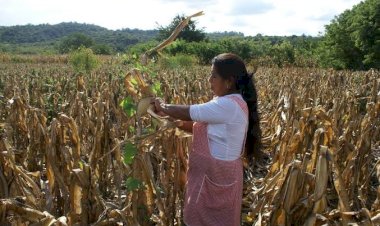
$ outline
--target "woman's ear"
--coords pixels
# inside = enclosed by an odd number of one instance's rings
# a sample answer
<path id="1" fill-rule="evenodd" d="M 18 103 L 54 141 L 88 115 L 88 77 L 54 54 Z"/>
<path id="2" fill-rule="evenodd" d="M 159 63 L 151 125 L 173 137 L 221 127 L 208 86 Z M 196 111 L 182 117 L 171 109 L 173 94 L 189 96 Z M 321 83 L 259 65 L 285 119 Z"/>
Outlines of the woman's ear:
<path id="1" fill-rule="evenodd" d="M 226 90 L 230 90 L 232 86 L 232 83 L 230 79 L 226 79 L 224 83 L 226 88 L 228 89 Z"/>
<path id="2" fill-rule="evenodd" d="M 228 84 L 229 87 L 231 88 L 229 89 L 233 88 L 231 89 L 235 89 L 235 81 L 233 77 L 231 77 L 227 80 Z"/>

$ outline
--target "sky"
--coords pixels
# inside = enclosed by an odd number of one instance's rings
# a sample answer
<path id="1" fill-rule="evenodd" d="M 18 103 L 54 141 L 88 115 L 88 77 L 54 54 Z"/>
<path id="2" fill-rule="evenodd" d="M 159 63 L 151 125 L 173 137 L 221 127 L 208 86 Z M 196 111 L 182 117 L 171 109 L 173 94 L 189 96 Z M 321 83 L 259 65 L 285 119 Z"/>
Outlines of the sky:
<path id="1" fill-rule="evenodd" d="M 136 28 L 144 30 L 155 29 L 159 26 L 167 26 L 176 15 L 190 15 L 203 10 L 205 15 L 195 18 L 197 28 L 202 28 L 207 32 L 215 32 L 232 31 L 241 32 L 248 36 L 253 36 L 259 33 L 263 35 L 308 35 L 317 36 L 325 31 L 324 26 L 330 23 L 332 19 L 362 1 L 359 0 L 235 0 L 231 1 L 223 0 L 106 0 L 0 0 L 0 26 L 6 26 L 32 24 L 57 24 L 63 22 L 74 22 L 98 25 L 113 30 L 128 28 Z"/>

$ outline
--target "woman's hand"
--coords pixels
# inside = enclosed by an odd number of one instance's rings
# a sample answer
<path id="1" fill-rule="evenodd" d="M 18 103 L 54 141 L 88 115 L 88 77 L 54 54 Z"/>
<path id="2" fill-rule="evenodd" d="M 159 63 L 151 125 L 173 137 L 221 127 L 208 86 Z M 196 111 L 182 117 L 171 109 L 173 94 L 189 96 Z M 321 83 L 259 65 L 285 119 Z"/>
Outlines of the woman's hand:
<path id="1" fill-rule="evenodd" d="M 164 112 L 165 102 L 160 98 L 154 98 L 154 100 L 150 103 L 153 104 L 154 104 L 155 110 L 154 112 L 159 115 L 162 116 L 167 116 L 166 112 L 165 114 Z"/>
<path id="2" fill-rule="evenodd" d="M 151 102 L 151 104 L 154 104 L 155 112 L 156 114 L 164 116 L 169 116 L 173 118 L 174 119 L 179 119 L 185 121 L 191 121 L 190 112 L 190 106 L 188 105 L 183 105 L 165 104 L 165 102 L 160 98 L 154 98 Z"/>

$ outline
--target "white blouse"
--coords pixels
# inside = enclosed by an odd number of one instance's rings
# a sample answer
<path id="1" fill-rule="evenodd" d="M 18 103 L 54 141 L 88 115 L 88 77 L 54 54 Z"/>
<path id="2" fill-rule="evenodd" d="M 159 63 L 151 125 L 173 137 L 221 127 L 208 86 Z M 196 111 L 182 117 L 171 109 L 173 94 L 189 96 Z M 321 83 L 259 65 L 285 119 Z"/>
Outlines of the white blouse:
<path id="1" fill-rule="evenodd" d="M 193 105 L 190 106 L 190 116 L 193 121 L 198 122 L 204 122 L 208 123 L 207 131 L 209 142 L 210 151 L 212 156 L 217 159 L 230 161 L 238 158 L 242 155 L 244 138 L 245 138 L 248 125 L 248 118 L 243 111 L 237 102 L 227 96 L 236 96 L 244 100 L 240 94 L 231 94 L 220 97 L 216 97 L 212 100 L 206 103 Z"/>

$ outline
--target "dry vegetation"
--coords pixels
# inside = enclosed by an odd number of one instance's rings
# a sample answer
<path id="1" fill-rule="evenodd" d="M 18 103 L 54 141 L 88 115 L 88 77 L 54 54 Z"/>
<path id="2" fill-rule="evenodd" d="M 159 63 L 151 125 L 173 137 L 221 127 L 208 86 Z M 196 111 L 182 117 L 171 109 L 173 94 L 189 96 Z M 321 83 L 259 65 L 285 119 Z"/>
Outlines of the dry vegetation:
<path id="1" fill-rule="evenodd" d="M 173 225 L 183 225 L 181 218 L 182 200 L 184 189 L 187 155 L 192 139 L 182 132 L 174 129 L 161 130 L 157 122 L 148 117 L 139 120 L 135 117 L 129 117 L 118 104 L 129 95 L 125 85 L 125 76 L 128 69 L 117 65 L 107 64 L 89 76 L 78 79 L 65 64 L 21 64 L 5 63 L 0 66 L 0 225 L 7 225 Z M 380 219 L 380 71 L 357 72 L 291 68 L 283 69 L 259 68 L 255 77 L 259 96 L 263 135 L 264 152 L 269 156 L 269 160 L 257 162 L 253 169 L 246 171 L 242 219 L 243 225 L 346 225 L 353 222 L 362 225 L 380 225 Z M 153 80 L 160 83 L 164 98 L 171 103 L 192 104 L 206 101 L 212 97 L 207 82 L 210 67 L 200 67 L 185 71 L 160 71 Z M 132 144 L 137 147 L 134 158 L 126 154 L 133 148 Z M 135 102 L 142 96 L 136 93 L 133 97 Z M 147 80 L 151 79 L 148 75 L 144 75 Z"/>

